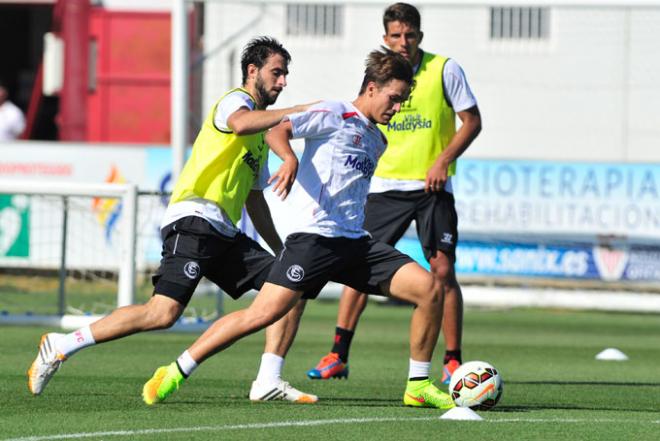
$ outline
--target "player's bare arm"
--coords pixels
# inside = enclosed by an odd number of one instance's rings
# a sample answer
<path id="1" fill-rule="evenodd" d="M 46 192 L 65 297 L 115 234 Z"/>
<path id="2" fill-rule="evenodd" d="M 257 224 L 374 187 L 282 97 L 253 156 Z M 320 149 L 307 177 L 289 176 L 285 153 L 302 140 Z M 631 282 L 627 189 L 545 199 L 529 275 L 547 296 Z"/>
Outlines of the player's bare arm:
<path id="1" fill-rule="evenodd" d="M 313 103 L 309 103 L 281 109 L 265 110 L 250 110 L 246 107 L 241 108 L 231 114 L 227 120 L 228 127 L 237 135 L 247 135 L 257 133 L 270 128 L 279 123 L 283 117 L 289 114 L 305 111 Z"/>
<path id="2" fill-rule="evenodd" d="M 252 190 L 247 197 L 245 207 L 255 228 L 259 234 L 273 251 L 276 255 L 282 249 L 283 245 L 274 225 L 269 207 L 265 199 L 261 190 Z"/>
<path id="3" fill-rule="evenodd" d="M 292 127 L 290 121 L 283 121 L 272 129 L 266 134 L 266 141 L 274 153 L 284 161 L 276 172 L 272 175 L 268 181 L 269 184 L 276 182 L 273 190 L 282 200 L 286 198 L 295 180 L 298 167 L 298 160 L 290 145 L 290 140 L 292 137 Z"/>
<path id="4" fill-rule="evenodd" d="M 428 171 L 426 176 L 425 187 L 425 192 L 440 191 L 443 189 L 448 177 L 448 171 L 449 165 L 462 155 L 481 131 L 481 116 L 477 105 L 463 111 L 457 112 L 457 114 L 462 123 L 461 127 L 458 129 L 446 148 Z"/>

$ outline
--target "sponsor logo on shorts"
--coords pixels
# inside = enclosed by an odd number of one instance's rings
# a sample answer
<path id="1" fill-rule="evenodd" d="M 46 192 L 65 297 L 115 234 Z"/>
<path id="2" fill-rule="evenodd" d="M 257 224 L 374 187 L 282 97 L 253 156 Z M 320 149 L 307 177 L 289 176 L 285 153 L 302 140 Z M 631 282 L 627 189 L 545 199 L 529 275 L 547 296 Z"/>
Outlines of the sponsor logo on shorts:
<path id="1" fill-rule="evenodd" d="M 200 270 L 199 264 L 198 263 L 193 261 L 190 261 L 185 264 L 183 269 L 184 273 L 187 277 L 191 279 L 195 279 L 199 276 Z"/>
<path id="2" fill-rule="evenodd" d="M 443 236 L 441 240 L 442 243 L 452 244 L 453 242 L 453 235 L 450 233 L 443 233 Z"/>
<path id="3" fill-rule="evenodd" d="M 290 266 L 287 270 L 286 274 L 288 279 L 293 282 L 300 282 L 304 277 L 304 269 L 299 265 L 295 264 Z"/>

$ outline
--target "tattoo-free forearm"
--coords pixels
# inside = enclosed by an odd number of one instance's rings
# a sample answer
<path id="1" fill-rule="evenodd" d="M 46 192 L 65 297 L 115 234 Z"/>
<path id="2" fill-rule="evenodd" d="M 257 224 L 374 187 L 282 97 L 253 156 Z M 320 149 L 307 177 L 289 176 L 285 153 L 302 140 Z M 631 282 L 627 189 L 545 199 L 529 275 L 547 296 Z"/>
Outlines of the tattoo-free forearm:
<path id="1" fill-rule="evenodd" d="M 274 225 L 269 207 L 263 195 L 263 191 L 252 190 L 246 201 L 246 209 L 256 230 L 276 255 L 282 249 L 283 245 Z"/>

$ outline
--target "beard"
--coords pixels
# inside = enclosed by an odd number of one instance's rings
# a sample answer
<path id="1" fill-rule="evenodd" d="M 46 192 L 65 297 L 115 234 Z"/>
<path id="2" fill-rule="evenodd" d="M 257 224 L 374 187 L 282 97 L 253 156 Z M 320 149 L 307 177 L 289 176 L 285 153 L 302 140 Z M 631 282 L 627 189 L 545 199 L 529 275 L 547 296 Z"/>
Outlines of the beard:
<path id="1" fill-rule="evenodd" d="M 279 91 L 274 91 L 270 92 L 264 87 L 264 82 L 259 74 L 256 79 L 255 86 L 256 92 L 258 96 L 258 100 L 262 103 L 264 107 L 266 107 L 275 103 L 279 95 Z"/>

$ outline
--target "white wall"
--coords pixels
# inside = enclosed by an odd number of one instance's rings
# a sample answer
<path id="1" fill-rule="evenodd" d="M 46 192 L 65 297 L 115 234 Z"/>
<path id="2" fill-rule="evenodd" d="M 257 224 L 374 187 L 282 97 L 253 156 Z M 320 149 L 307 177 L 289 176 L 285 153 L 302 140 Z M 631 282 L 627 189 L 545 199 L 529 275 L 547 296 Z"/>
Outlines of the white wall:
<path id="1" fill-rule="evenodd" d="M 455 58 L 464 68 L 482 111 L 484 130 L 467 154 L 473 157 L 600 161 L 660 162 L 660 121 L 654 104 L 660 103 L 660 41 L 656 30 L 660 28 L 660 7 L 586 7 L 552 6 L 550 39 L 541 42 L 517 41 L 503 42 L 489 40 L 489 6 L 424 5 L 419 8 L 422 12 L 423 48 Z M 359 89 L 366 54 L 381 43 L 382 29 L 381 15 L 385 5 L 345 5 L 345 35 L 336 38 L 316 39 L 285 36 L 285 5 L 279 4 L 264 5 L 208 2 L 206 6 L 206 27 L 205 44 L 208 51 L 252 21 L 257 20 L 207 62 L 205 68 L 205 109 L 228 88 L 240 83 L 240 49 L 251 37 L 265 34 L 274 36 L 283 42 L 293 56 L 289 84 L 276 105 L 282 106 L 324 98 L 352 99 Z M 235 53 L 233 67 L 228 65 L 230 51 Z"/>

